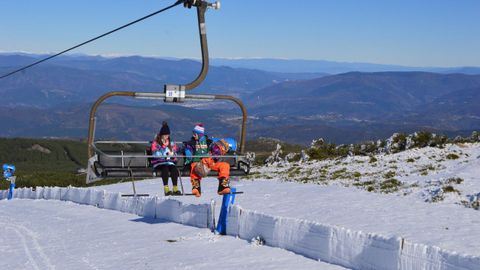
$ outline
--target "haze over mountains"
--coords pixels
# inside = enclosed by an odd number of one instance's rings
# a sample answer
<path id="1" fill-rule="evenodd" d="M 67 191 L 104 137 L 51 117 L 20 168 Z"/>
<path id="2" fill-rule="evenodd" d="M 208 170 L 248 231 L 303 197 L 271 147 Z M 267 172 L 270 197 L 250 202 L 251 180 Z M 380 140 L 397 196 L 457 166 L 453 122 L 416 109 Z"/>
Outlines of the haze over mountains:
<path id="1" fill-rule="evenodd" d="M 278 72 L 303 73 L 307 72 L 316 72 L 332 74 L 337 74 L 355 71 L 362 72 L 414 71 L 418 71 L 442 73 L 453 73 L 476 74 L 480 74 L 480 67 L 451 67 L 447 68 L 431 67 L 412 67 L 406 66 L 351 62 L 340 62 L 320 60 L 283 59 L 253 58 L 224 59 L 219 58 L 210 60 L 213 65 L 223 65 L 238 68 L 252 68 L 269 71 Z"/>
<path id="2" fill-rule="evenodd" d="M 424 129 L 441 133 L 465 135 L 480 127 L 480 110 L 477 105 L 480 99 L 480 68 L 432 69 L 438 72 L 408 71 L 415 69 L 381 65 L 337 63 L 319 61 L 254 59 L 224 60 L 214 59 L 211 63 L 235 66 L 211 66 L 206 81 L 194 93 L 226 94 L 241 97 L 249 112 L 248 133 L 249 139 L 262 136 L 279 138 L 290 142 L 307 144 L 313 139 L 323 137 L 332 142 L 345 143 L 382 138 L 398 131 L 409 132 Z M 3 119 L 8 119 L 0 132 L 1 137 L 23 136 L 86 137 L 89 108 L 96 99 L 108 91 L 120 91 L 163 92 L 164 83 L 187 83 L 197 76 L 200 69 L 200 63 L 192 60 L 160 59 L 135 56 L 129 57 L 107 58 L 96 56 L 78 56 L 70 55 L 35 67 L 22 73 L 0 80 L 0 94 L 2 98 L 0 113 Z M 211 133 L 218 136 L 233 136 L 237 134 L 240 114 L 238 107 L 219 103 L 206 104 L 202 110 L 177 106 L 166 106 L 161 102 L 149 102 L 115 98 L 98 113 L 99 119 L 98 135 L 107 138 L 149 140 L 164 119 L 169 121 L 180 138 L 188 137 L 193 123 L 204 121 Z M 17 54 L 0 55 L 0 73 L 4 74 L 17 67 L 32 63 L 41 56 Z M 377 72 L 390 69 L 403 71 Z M 351 72 L 357 70 L 374 72 Z M 336 74 L 340 70 L 349 72 Z M 190 106 L 198 104 L 184 104 Z"/>
<path id="3" fill-rule="evenodd" d="M 134 56 L 130 57 L 110 58 L 85 56 L 67 57 L 69 56 L 56 59 L 28 70 L 21 74 L 16 74 L 0 81 L 0 92 L 3 96 L 3 104 L 22 104 L 30 106 L 51 107 L 66 102 L 91 102 L 97 99 L 100 95 L 109 91 L 124 91 L 163 92 L 163 85 L 167 83 L 176 84 L 190 83 L 198 74 L 200 69 L 200 63 L 192 60 L 167 60 Z M 315 78 L 323 75 L 318 73 L 279 73 L 248 69 L 233 69 L 229 67 L 217 67 L 211 66 L 209 72 L 208 77 L 197 91 L 201 93 L 241 95 L 250 93 L 278 81 Z M 11 55 L 0 55 L 0 72 L 6 73 L 20 66 L 26 65 L 36 61 L 39 56 Z"/>

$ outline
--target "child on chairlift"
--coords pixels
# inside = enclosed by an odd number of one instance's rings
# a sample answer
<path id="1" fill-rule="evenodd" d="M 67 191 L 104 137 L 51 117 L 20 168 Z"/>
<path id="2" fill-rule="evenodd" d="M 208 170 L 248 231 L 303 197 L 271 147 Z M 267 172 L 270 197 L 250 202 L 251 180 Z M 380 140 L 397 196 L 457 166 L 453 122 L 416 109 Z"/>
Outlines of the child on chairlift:
<path id="1" fill-rule="evenodd" d="M 153 156 L 158 156 L 158 158 L 153 158 L 152 163 L 153 167 L 156 172 L 161 174 L 162 182 L 163 180 L 164 190 L 165 196 L 176 195 L 182 195 L 181 191 L 179 191 L 177 186 L 179 174 L 179 172 L 176 166 L 176 145 L 171 142 L 170 134 L 170 130 L 168 124 L 164 121 L 160 130 L 155 139 L 152 143 L 151 147 L 151 151 Z M 168 183 L 169 177 L 171 177 L 173 186 L 173 190 L 170 190 Z"/>
<path id="2" fill-rule="evenodd" d="M 209 171 L 213 170 L 218 172 L 218 179 L 219 183 L 217 192 L 220 196 L 231 192 L 229 184 L 230 164 L 226 162 L 219 161 L 215 158 L 210 157 L 209 155 L 219 156 L 220 155 L 224 155 L 228 149 L 222 152 L 218 152 L 218 148 L 209 147 L 203 124 L 198 124 L 194 127 L 192 140 L 189 144 L 193 149 L 195 157 L 191 166 L 190 176 L 192 187 L 192 194 L 197 197 L 201 197 L 201 187 L 200 182 L 202 178 L 208 176 Z"/>

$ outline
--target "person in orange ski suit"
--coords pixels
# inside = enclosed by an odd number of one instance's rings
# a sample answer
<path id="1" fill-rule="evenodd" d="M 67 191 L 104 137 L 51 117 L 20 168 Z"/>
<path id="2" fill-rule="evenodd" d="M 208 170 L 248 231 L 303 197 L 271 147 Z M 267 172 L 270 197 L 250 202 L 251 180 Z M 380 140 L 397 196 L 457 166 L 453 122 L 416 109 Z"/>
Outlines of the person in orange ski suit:
<path id="1" fill-rule="evenodd" d="M 197 197 L 201 197 L 201 186 L 200 182 L 202 178 L 208 176 L 209 171 L 213 170 L 218 172 L 218 179 L 219 183 L 217 192 L 220 196 L 232 192 L 229 186 L 230 164 L 226 162 L 217 161 L 217 160 L 208 156 L 203 157 L 197 162 L 192 163 L 191 168 L 190 175 L 192 187 L 192 194 Z M 207 140 L 203 138 L 205 138 L 205 131 L 203 125 L 196 125 L 193 131 L 193 138 L 196 145 L 194 149 L 204 149 L 209 147 L 205 147 Z M 213 155 L 221 155 L 226 154 L 214 151 Z M 201 155 L 203 151 L 195 151 L 195 155 Z M 209 155 L 212 155 L 212 148 L 208 152 Z M 214 148 L 215 151 L 217 148 Z"/>

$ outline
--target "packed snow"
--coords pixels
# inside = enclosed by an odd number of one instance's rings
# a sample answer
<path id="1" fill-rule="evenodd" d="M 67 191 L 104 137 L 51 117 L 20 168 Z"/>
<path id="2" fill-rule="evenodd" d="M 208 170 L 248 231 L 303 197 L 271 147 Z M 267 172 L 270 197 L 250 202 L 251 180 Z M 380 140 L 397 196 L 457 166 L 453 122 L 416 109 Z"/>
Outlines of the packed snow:
<path id="1" fill-rule="evenodd" d="M 229 210 L 227 234 L 247 241 L 241 243 L 261 243 L 267 246 L 278 247 L 306 257 L 354 269 L 480 269 L 480 212 L 476 210 L 480 189 L 479 180 L 480 144 L 449 144 L 444 149 L 432 148 L 413 149 L 395 154 L 383 154 L 372 157 L 357 156 L 325 161 L 276 162 L 272 166 L 255 168 L 251 175 L 240 180 L 232 178 L 231 185 L 246 193 L 236 196 L 235 205 Z M 217 217 L 222 197 L 216 195 L 217 179 L 207 178 L 202 181 L 202 197 L 180 196 L 165 198 L 160 178 L 136 182 L 137 193 L 150 193 L 150 198 L 121 198 L 118 193 L 132 193 L 132 183 L 126 183 L 97 187 L 89 189 L 56 189 L 17 190 L 17 197 L 61 200 L 93 205 L 103 208 L 133 213 L 146 218 L 156 217 L 182 224 L 196 226 L 195 230 L 207 232 L 204 228 L 211 227 L 212 219 Z M 216 216 L 208 209 L 212 198 L 217 201 Z M 182 179 L 187 192 L 190 187 L 188 179 Z M 295 268 L 309 269 L 308 263 L 303 267 L 301 262 Z M 2 208 L 8 209 L 10 202 L 2 202 Z M 93 212 L 99 211 L 91 207 L 80 206 Z M 52 206 L 52 213 L 58 209 Z M 114 235 L 110 241 L 117 241 Z M 26 219 L 33 224 L 37 221 Z M 164 223 L 154 224 L 161 227 Z"/>
<path id="2" fill-rule="evenodd" d="M 293 269 L 300 266 L 304 269 L 344 269 L 340 267 L 315 261 L 278 248 L 272 248 L 233 238 L 212 234 L 210 230 L 181 225 L 156 219 L 140 217 L 136 215 L 54 200 L 14 200 L 10 201 L 0 201 L 0 225 L 2 229 L 0 233 L 0 251 L 2 255 L 0 262 L 0 269 L 209 269 Z"/>

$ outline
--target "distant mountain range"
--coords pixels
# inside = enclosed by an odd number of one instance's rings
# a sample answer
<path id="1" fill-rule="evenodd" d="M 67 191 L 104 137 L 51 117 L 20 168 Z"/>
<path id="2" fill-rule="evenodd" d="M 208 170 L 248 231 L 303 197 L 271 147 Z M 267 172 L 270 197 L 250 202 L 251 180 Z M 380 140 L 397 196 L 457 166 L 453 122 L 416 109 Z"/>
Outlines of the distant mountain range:
<path id="1" fill-rule="evenodd" d="M 465 135 L 480 128 L 480 75 L 473 75 L 478 68 L 463 68 L 461 73 L 454 69 L 446 69 L 439 73 L 413 71 L 365 72 L 352 72 L 330 75 L 320 72 L 307 72 L 311 67 L 305 66 L 301 73 L 289 72 L 280 66 L 286 65 L 289 60 L 276 62 L 281 73 L 241 67 L 211 66 L 206 82 L 194 93 L 226 94 L 241 97 L 249 112 L 248 137 L 272 137 L 295 143 L 307 144 L 313 139 L 321 137 L 336 143 L 348 143 L 383 138 L 400 131 L 410 132 L 423 129 L 450 135 L 460 134 Z M 163 92 L 164 83 L 187 83 L 197 76 L 200 69 L 200 63 L 192 60 L 159 59 L 134 56 L 130 57 L 108 58 L 92 56 L 64 56 L 0 81 L 0 114 L 4 122 L 0 131 L 0 137 L 87 137 L 88 115 L 91 103 L 104 93 L 110 91 L 122 91 Z M 235 106 L 214 103 L 201 109 L 195 109 L 195 104 L 184 104 L 191 107 L 166 105 L 161 102 L 127 100 L 123 98 L 117 98 L 102 106 L 98 114 L 99 122 L 97 133 L 99 137 L 106 138 L 149 140 L 165 119 L 170 122 L 178 138 L 185 139 L 189 137 L 193 125 L 197 122 L 204 122 L 212 136 L 233 136 L 238 135 L 240 110 Z M 35 55 L 0 54 L 0 75 L 21 66 L 31 63 L 43 56 Z M 259 62 L 228 60 L 232 63 L 242 63 L 260 68 L 269 61 L 264 59 Z M 291 72 L 302 63 L 291 60 Z M 224 64 L 215 59 L 214 64 Z"/>
<path id="2" fill-rule="evenodd" d="M 315 78 L 319 74 L 338 74 L 352 72 L 409 72 L 420 71 L 446 74 L 459 73 L 472 75 L 476 75 L 480 74 L 480 67 L 469 66 L 449 67 L 418 67 L 357 62 L 348 62 L 317 60 L 291 59 L 259 58 L 214 58 L 210 59 L 210 66 L 221 67 L 227 67 L 237 69 L 242 69 L 259 70 L 269 72 L 295 74 L 302 79 Z M 132 71 L 137 72 L 140 70 L 153 76 L 157 76 L 163 73 L 167 70 L 182 71 L 188 70 L 190 66 L 185 66 L 186 62 L 195 63 L 199 60 L 174 58 L 156 58 L 136 56 L 120 57 L 106 57 L 77 54 L 75 55 L 61 56 L 54 59 L 49 63 L 64 64 L 68 66 L 79 67 L 86 69 L 94 69 L 99 68 L 103 70 L 120 71 L 129 71 L 124 69 L 128 65 Z M 40 59 L 49 55 L 19 53 L 0 53 L 0 66 L 7 66 L 26 65 L 32 63 L 32 59 Z M 196 73 L 196 69 L 189 72 Z M 133 63 L 136 59 L 137 63 Z"/>
<path id="3" fill-rule="evenodd" d="M 324 134 L 327 139 L 337 142 L 350 142 L 352 138 L 364 140 L 388 136 L 394 132 L 403 131 L 410 132 L 424 129 L 451 135 L 457 133 L 464 135 L 480 128 L 480 110 L 477 105 L 480 101 L 480 75 L 450 74 L 443 74 L 420 72 L 394 72 L 366 73 L 352 72 L 309 80 L 280 83 L 260 90 L 248 96 L 245 100 L 251 114 L 264 126 L 268 123 L 276 124 L 280 123 L 287 128 L 277 127 L 278 133 L 275 137 L 286 140 L 291 136 L 299 137 L 302 142 L 312 140 L 315 134 Z"/>
<path id="4" fill-rule="evenodd" d="M 302 73 L 317 72 L 331 74 L 337 74 L 351 72 L 390 72 L 394 71 L 398 72 L 419 71 L 441 73 L 447 73 L 480 74 L 480 67 L 451 67 L 447 68 L 433 67 L 414 67 L 395 65 L 376 64 L 356 62 L 342 62 L 319 60 L 307 60 L 285 59 L 252 58 L 238 59 L 224 59 L 219 58 L 210 60 L 213 65 L 222 65 L 237 68 L 252 68 L 269 71 L 277 72 Z"/>
<path id="5" fill-rule="evenodd" d="M 343 74 L 323 77 L 317 79 L 279 83 L 250 94 L 246 99 L 251 111 L 259 114 L 292 115 L 307 117 L 311 117 L 317 114 L 326 114 L 332 112 L 339 112 L 345 117 L 367 120 L 382 119 L 401 113 L 414 112 L 424 108 L 428 104 L 432 106 L 441 101 L 435 101 L 456 92 L 457 96 L 468 97 L 459 93 L 480 87 L 480 75 L 448 74 L 441 74 L 421 72 L 392 72 L 370 73 L 351 72 Z"/>
<path id="6" fill-rule="evenodd" d="M 18 105 L 40 107 L 57 106 L 66 102 L 92 102 L 106 92 L 115 91 L 163 92 L 163 85 L 167 83 L 182 84 L 191 82 L 199 73 L 201 66 L 199 62 L 191 60 L 169 60 L 131 56 L 133 57 L 110 58 L 84 56 L 80 57 L 70 57 L 66 56 L 35 67 L 19 74 L 0 80 L 0 93 L 3 97 L 3 104 L 13 106 Z M 212 66 L 204 83 L 196 90 L 200 93 L 223 94 L 238 96 L 247 94 L 264 87 L 283 81 L 314 78 L 323 76 L 326 74 L 314 73 L 284 73 L 268 72 L 259 70 Z M 21 66 L 29 64 L 39 59 L 39 56 L 11 55 L 0 55 L 0 73 L 4 74 Z"/>

